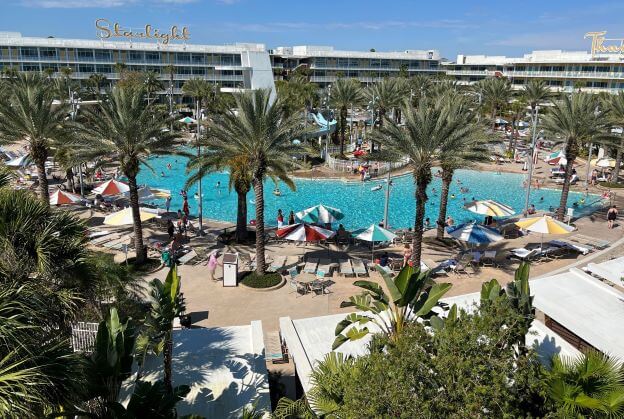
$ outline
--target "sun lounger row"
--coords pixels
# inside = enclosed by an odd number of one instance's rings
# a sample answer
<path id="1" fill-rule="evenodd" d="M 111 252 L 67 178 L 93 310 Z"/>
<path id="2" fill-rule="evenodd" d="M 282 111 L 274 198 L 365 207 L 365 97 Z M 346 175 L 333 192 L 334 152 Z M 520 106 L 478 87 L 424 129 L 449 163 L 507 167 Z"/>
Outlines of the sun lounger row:
<path id="1" fill-rule="evenodd" d="M 281 270 L 290 268 L 298 264 L 300 260 L 298 256 L 287 256 L 277 255 L 269 265 L 267 269 L 268 272 L 278 272 Z"/>

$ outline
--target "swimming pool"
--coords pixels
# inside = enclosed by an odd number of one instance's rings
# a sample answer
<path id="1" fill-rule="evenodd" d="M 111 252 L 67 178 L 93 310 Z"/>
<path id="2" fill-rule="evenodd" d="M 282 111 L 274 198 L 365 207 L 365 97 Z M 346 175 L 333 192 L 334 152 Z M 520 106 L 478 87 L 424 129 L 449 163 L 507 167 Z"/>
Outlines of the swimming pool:
<path id="1" fill-rule="evenodd" d="M 374 186 L 386 183 L 381 181 L 347 182 L 338 180 L 296 179 L 297 191 L 291 191 L 283 184 L 279 185 L 283 196 L 277 197 L 271 193 L 274 188 L 273 182 L 267 180 L 265 190 L 265 220 L 268 225 L 276 225 L 277 210 L 282 209 L 286 217 L 290 210 L 298 211 L 320 203 L 341 209 L 345 214 L 343 223 L 347 229 L 360 228 L 383 220 L 385 190 L 371 191 Z M 522 186 L 525 175 L 464 170 L 458 170 L 453 178 L 461 180 L 461 185 L 454 181 L 450 191 L 450 196 L 447 213 L 459 222 L 483 218 L 463 209 L 464 200 L 492 199 L 511 206 L 519 213 L 524 208 L 525 192 Z M 179 194 L 187 177 L 185 171 L 186 159 L 178 156 L 163 156 L 149 160 L 154 172 L 143 166 L 137 182 L 157 188 L 164 188 L 172 191 L 171 211 L 175 211 L 182 207 L 182 198 Z M 203 216 L 212 219 L 236 222 L 237 194 L 228 190 L 229 173 L 215 173 L 205 177 L 203 184 Z M 413 226 L 415 209 L 413 181 L 411 175 L 394 178 L 391 193 L 389 212 L 389 223 L 392 228 L 403 228 Z M 531 201 L 538 210 L 559 206 L 560 190 L 541 189 L 531 191 Z M 426 205 L 426 215 L 434 225 L 438 215 L 441 180 L 435 177 L 428 190 L 429 199 Z M 585 204 L 579 206 L 575 213 L 592 210 L 600 197 L 591 194 Z M 197 215 L 197 202 L 193 197 L 197 189 L 196 185 L 188 190 L 191 213 Z M 255 218 L 253 189 L 248 195 L 248 220 Z M 585 195 L 577 192 L 570 192 L 568 203 L 578 202 Z M 460 191 L 461 187 L 468 188 L 467 194 Z M 173 168 L 166 168 L 169 162 Z M 220 182 L 220 189 L 215 187 Z"/>

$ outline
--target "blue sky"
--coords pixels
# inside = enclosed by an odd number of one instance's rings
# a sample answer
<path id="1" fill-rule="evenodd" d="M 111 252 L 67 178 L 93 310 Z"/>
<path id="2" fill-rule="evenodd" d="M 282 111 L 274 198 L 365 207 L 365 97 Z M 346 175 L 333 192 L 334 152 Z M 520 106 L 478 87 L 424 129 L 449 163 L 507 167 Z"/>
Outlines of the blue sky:
<path id="1" fill-rule="evenodd" d="M 128 27 L 139 28 L 147 23 L 159 28 L 166 28 L 174 24 L 189 26 L 192 43 L 219 44 L 238 42 L 264 43 L 269 47 L 288 45 L 334 45 L 337 49 L 378 50 L 437 49 L 446 57 L 454 59 L 457 53 L 517 56 L 538 49 L 589 50 L 589 41 L 582 38 L 587 31 L 607 30 L 610 37 L 624 37 L 624 27 L 621 23 L 624 10 L 624 2 L 553 1 L 464 1 L 344 0 L 279 1 L 275 0 L 0 0 L 0 31 L 19 31 L 25 36 L 53 36 L 57 37 L 95 39 L 95 18 L 106 18 Z"/>

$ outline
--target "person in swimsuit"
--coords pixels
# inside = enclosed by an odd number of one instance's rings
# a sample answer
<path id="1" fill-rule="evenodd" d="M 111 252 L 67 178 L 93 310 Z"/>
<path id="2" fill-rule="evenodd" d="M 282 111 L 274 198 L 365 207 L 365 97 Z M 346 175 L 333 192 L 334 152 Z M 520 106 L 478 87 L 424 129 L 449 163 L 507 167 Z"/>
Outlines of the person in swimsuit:
<path id="1" fill-rule="evenodd" d="M 610 229 L 614 228 L 614 223 L 617 219 L 618 213 L 618 211 L 615 204 L 608 210 L 607 214 L 608 228 Z"/>

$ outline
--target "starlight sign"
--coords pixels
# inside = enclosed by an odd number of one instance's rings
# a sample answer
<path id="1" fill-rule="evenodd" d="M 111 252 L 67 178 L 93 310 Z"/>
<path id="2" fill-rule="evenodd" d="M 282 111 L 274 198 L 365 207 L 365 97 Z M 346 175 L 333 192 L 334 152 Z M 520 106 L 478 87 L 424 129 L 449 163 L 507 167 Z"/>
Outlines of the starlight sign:
<path id="1" fill-rule="evenodd" d="M 102 39 L 119 38 L 125 38 L 130 40 L 135 39 L 154 39 L 158 42 L 166 45 L 171 41 L 177 40 L 186 41 L 190 39 L 188 27 L 185 26 L 180 29 L 178 26 L 174 25 L 166 31 L 162 31 L 158 29 L 154 29 L 151 24 L 147 24 L 142 30 L 138 31 L 122 27 L 118 22 L 111 23 L 108 19 L 96 19 L 95 24 L 97 31 L 97 36 Z"/>

